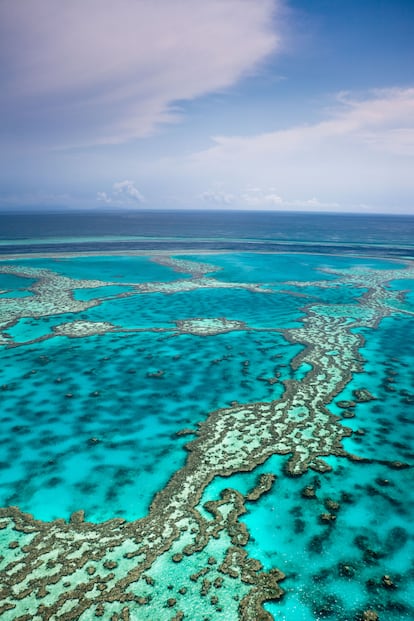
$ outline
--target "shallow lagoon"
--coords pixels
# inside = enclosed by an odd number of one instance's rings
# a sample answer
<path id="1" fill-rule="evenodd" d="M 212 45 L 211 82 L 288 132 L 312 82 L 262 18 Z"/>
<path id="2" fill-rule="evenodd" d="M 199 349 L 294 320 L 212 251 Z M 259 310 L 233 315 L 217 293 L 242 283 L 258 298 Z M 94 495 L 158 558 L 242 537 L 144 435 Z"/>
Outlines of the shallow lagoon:
<path id="1" fill-rule="evenodd" d="M 262 379 L 279 370 L 281 379 L 292 376 L 289 361 L 302 348 L 288 343 L 278 334 L 251 334 L 242 332 L 219 335 L 213 338 L 184 335 L 173 338 L 150 333 L 101 335 L 76 340 L 63 337 L 32 345 L 29 352 L 23 352 L 23 348 L 7 350 L 3 355 L 4 364 L 0 381 L 10 387 L 2 395 L 2 442 L 7 458 L 3 468 L 1 505 L 15 504 L 45 520 L 68 516 L 82 507 L 90 520 L 101 521 L 117 515 L 133 519 L 145 515 L 152 497 L 185 460 L 184 440 L 174 434 L 182 428 L 195 426 L 210 411 L 228 405 L 233 401 L 268 400 L 281 395 L 281 383 L 271 385 Z M 272 355 L 276 348 L 278 353 L 271 366 L 262 353 L 266 351 Z M 161 379 L 147 376 L 161 369 L 166 371 Z M 245 372 L 243 364 L 248 358 L 255 371 Z M 94 436 L 100 440 L 96 445 L 88 443 Z M 117 470 L 123 470 L 122 482 L 116 475 Z"/>

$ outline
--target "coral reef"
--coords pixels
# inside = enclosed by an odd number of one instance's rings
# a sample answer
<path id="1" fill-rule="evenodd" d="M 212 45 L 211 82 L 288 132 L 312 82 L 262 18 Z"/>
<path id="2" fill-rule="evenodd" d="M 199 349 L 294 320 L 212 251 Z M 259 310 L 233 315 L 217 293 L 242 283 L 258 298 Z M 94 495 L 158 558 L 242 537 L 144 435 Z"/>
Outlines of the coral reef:
<path id="1" fill-rule="evenodd" d="M 248 329 L 244 322 L 226 319 L 224 316 L 220 318 L 196 318 L 176 321 L 177 330 L 182 333 L 192 334 L 202 336 L 209 336 L 236 330 L 244 330 Z"/>
<path id="2" fill-rule="evenodd" d="M 284 330 L 285 339 L 305 346 L 292 362 L 293 371 L 305 365 L 309 370 L 302 379 L 285 380 L 283 397 L 265 402 L 239 403 L 212 411 L 198 427 L 195 438 L 186 445 L 188 455 L 185 463 L 156 495 L 145 518 L 134 521 L 115 519 L 99 524 L 85 522 L 82 510 L 74 513 L 68 521 L 41 522 L 13 507 L 0 509 L 0 534 L 4 543 L 0 567 L 3 577 L 0 593 L 0 612 L 6 621 L 81 620 L 99 617 L 107 619 L 193 619 L 192 612 L 198 600 L 206 601 L 212 615 L 225 610 L 229 618 L 247 621 L 267 621 L 273 617 L 263 608 L 263 602 L 279 599 L 284 593 L 279 584 L 286 577 L 277 568 L 265 572 L 260 562 L 247 554 L 245 547 L 250 534 L 240 518 L 246 511 L 245 502 L 256 502 L 277 483 L 272 473 L 262 474 L 254 488 L 245 495 L 231 488 L 225 489 L 218 500 L 210 500 L 200 507 L 203 492 L 216 476 L 227 477 L 235 473 L 250 472 L 274 455 L 286 455 L 285 475 L 296 478 L 311 469 L 322 474 L 330 470 L 326 457 L 335 456 L 364 462 L 364 458 L 350 454 L 344 449 L 342 441 L 353 434 L 328 407 L 364 366 L 359 351 L 365 341 L 355 328 L 376 326 L 381 319 L 395 313 L 411 313 L 408 309 L 393 306 L 400 297 L 385 287 L 391 279 L 414 278 L 414 266 L 396 270 L 336 270 L 337 279 L 312 283 L 312 287 L 337 287 L 340 283 L 368 289 L 355 305 L 308 305 L 301 326 Z M 105 286 L 101 281 L 77 281 L 34 268 L 2 265 L 0 271 L 37 279 L 31 287 L 35 298 L 29 302 L 0 300 L 4 330 L 21 317 L 33 317 L 80 311 L 100 303 L 99 298 L 84 303 L 73 299 L 73 289 Z M 178 271 L 190 273 L 192 278 L 166 283 L 133 284 L 134 291 L 120 294 L 124 296 L 145 294 L 153 292 L 172 293 L 200 288 L 243 288 L 270 296 L 272 292 L 257 285 L 219 282 L 203 275 L 214 270 L 214 266 L 181 260 L 155 257 L 158 261 Z M 209 336 L 230 330 L 246 330 L 245 323 L 224 318 L 195 318 L 176 322 L 177 332 Z M 75 337 L 104 333 L 114 329 L 112 323 L 80 321 L 55 325 L 54 334 Z M 335 522 L 341 504 L 328 498 L 319 519 L 328 532 Z M 355 402 L 339 401 L 336 405 L 346 409 L 374 398 L 365 388 L 353 391 Z M 316 488 L 307 485 L 302 492 L 303 500 L 316 498 Z M 380 581 L 388 591 L 396 588 L 393 579 L 386 573 Z M 402 469 L 409 464 L 383 461 L 393 469 Z M 378 619 L 375 611 L 363 611 L 363 619 Z M 295 286 L 306 286 L 310 283 L 294 282 Z M 162 370 L 150 375 L 162 377 Z M 228 595 L 238 593 L 238 599 Z"/>

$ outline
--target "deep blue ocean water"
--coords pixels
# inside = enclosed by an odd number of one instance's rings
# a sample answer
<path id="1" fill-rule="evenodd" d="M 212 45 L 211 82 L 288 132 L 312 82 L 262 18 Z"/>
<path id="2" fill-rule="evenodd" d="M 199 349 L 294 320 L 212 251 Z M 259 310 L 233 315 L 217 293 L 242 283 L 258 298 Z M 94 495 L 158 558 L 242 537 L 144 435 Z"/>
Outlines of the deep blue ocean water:
<path id="1" fill-rule="evenodd" d="M 84 508 L 88 520 L 98 522 L 116 516 L 131 520 L 145 516 L 153 496 L 185 462 L 187 437 L 177 437 L 177 430 L 195 427 L 213 411 L 233 403 L 268 402 L 283 397 L 283 380 L 304 378 L 309 368 L 292 369 L 290 363 L 303 347 L 286 339 L 282 330 L 300 327 L 308 308 L 357 303 L 366 290 L 345 284 L 329 289 L 313 284 L 338 278 L 322 269 L 364 268 L 384 270 L 402 267 L 395 257 L 414 257 L 414 218 L 405 217 L 211 212 L 163 213 L 142 212 L 119 214 L 33 214 L 0 216 L 0 253 L 26 253 L 26 258 L 0 259 L 0 264 L 45 268 L 75 279 L 98 279 L 116 284 L 100 288 L 73 289 L 74 300 L 100 300 L 95 307 L 80 311 L 29 317 L 32 280 L 0 273 L 0 300 L 24 297 L 20 319 L 2 331 L 18 346 L 0 348 L 1 415 L 0 506 L 17 505 L 46 522 Z M 309 472 L 298 478 L 284 477 L 285 456 L 276 455 L 250 473 L 215 478 L 205 491 L 202 501 L 218 499 L 223 488 L 232 487 L 246 494 L 260 472 L 274 472 L 278 477 L 273 489 L 256 503 L 247 503 L 248 512 L 241 518 L 251 534 L 246 550 L 268 570 L 276 566 L 286 574 L 284 599 L 265 606 L 278 621 L 317 621 L 325 618 L 352 621 L 362 609 L 376 608 L 382 621 L 413 620 L 414 611 L 413 469 L 391 470 L 382 462 L 392 460 L 414 464 L 414 316 L 395 313 L 373 328 L 358 328 L 366 340 L 360 351 L 364 373 L 356 374 L 337 399 L 351 399 L 354 388 L 367 387 L 377 400 L 355 405 L 355 417 L 343 423 L 365 433 L 343 440 L 346 449 L 375 461 L 365 465 L 331 456 L 326 458 L 334 470 L 324 475 Z M 201 289 L 171 294 L 155 293 L 112 299 L 114 295 L 131 290 L 125 283 L 168 282 L 191 277 L 151 261 L 147 256 L 110 256 L 110 252 L 157 250 L 185 251 L 181 258 L 210 263 L 221 269 L 210 274 L 220 282 L 261 284 L 271 295 L 238 288 Z M 176 320 L 217 316 L 244 322 L 249 329 L 204 337 L 176 332 Z M 52 335 L 53 326 L 77 320 L 112 323 L 120 329 L 107 334 L 76 338 Z M 339 500 L 341 507 L 334 525 L 328 527 L 319 520 L 326 498 Z M 405 304 L 414 312 L 414 279 L 394 279 L 388 286 L 391 291 L 407 290 Z M 100 256 L 30 258 L 30 254 L 81 252 L 101 252 Z M 317 485 L 317 500 L 304 500 L 300 491 L 308 484 Z M 398 588 L 390 590 L 380 587 L 383 574 L 391 574 Z M 330 404 L 331 412 L 340 414 L 337 404 Z M 290 281 L 309 283 L 299 288 Z M 204 250 L 227 252 L 205 255 Z M 352 576 L 342 570 L 351 565 Z"/>
<path id="2" fill-rule="evenodd" d="M 87 251 L 149 249 L 193 249 L 195 240 L 199 249 L 224 250 L 290 251 L 305 251 L 328 253 L 349 253 L 358 249 L 368 251 L 372 255 L 397 256 L 407 254 L 413 257 L 414 237 L 414 216 L 297 213 L 281 212 L 191 211 L 160 211 L 136 210 L 134 211 L 98 212 L 0 213 L 0 252 L 36 252 L 82 250 Z"/>

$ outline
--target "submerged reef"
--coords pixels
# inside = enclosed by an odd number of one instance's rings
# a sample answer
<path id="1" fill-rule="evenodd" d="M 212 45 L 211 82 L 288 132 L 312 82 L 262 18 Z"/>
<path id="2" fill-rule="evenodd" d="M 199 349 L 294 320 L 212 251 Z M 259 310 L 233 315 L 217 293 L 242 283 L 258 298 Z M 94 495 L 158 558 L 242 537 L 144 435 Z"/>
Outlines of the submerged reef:
<path id="1" fill-rule="evenodd" d="M 19 346 L 7 331 L 22 318 L 38 318 L 69 313 L 79 313 L 100 305 L 104 301 L 134 296 L 135 295 L 157 293 L 170 294 L 194 291 L 200 289 L 244 289 L 255 292 L 270 293 L 267 289 L 255 284 L 226 282 L 203 276 L 207 272 L 216 271 L 215 267 L 209 264 L 199 264 L 189 261 L 156 257 L 156 260 L 179 271 L 190 273 L 193 277 L 169 282 L 159 282 L 137 283 L 133 282 L 121 283 L 125 286 L 130 286 L 131 290 L 103 297 L 98 296 L 87 301 L 75 299 L 73 292 L 82 289 L 100 289 L 116 285 L 120 283 L 96 280 L 82 280 L 70 278 L 47 269 L 26 266 L 1 264 L 0 273 L 13 275 L 28 279 L 34 279 L 34 283 L 26 289 L 34 294 L 29 297 L 0 298 L 0 345 Z M 82 334 L 82 324 L 77 320 L 72 323 L 66 323 L 64 327 L 55 326 L 55 332 L 32 340 L 44 340 L 55 335 L 78 336 Z M 102 321 L 93 330 L 92 322 L 82 323 L 86 331 L 84 336 L 103 333 Z M 217 324 L 218 332 L 222 332 L 223 320 L 219 319 Z M 110 327 L 118 332 L 123 331 L 122 327 Z M 105 324 L 104 332 L 109 331 L 110 325 Z M 224 318 L 224 323 L 229 322 Z M 235 324 L 238 330 L 239 325 Z"/>
<path id="2" fill-rule="evenodd" d="M 117 518 L 98 524 L 87 522 L 82 510 L 72 514 L 69 520 L 41 521 L 15 507 L 0 508 L 1 570 L 0 613 L 6 621 L 81 620 L 95 619 L 164 621 L 219 619 L 249 621 L 270 621 L 273 617 L 262 604 L 282 598 L 285 574 L 276 567 L 268 570 L 245 550 L 251 534 L 240 517 L 271 490 L 279 484 L 272 472 L 263 473 L 246 495 L 229 487 L 222 491 L 219 499 L 202 502 L 203 493 L 215 477 L 251 472 L 275 455 L 286 456 L 284 475 L 297 478 L 310 470 L 322 474 L 332 470 L 326 458 L 334 456 L 362 464 L 370 461 L 362 455 L 351 454 L 343 447 L 343 439 L 358 433 L 343 425 L 341 419 L 328 408 L 356 375 L 365 369 L 359 351 L 365 342 L 357 328 L 374 328 L 385 317 L 396 314 L 413 314 L 399 293 L 388 290 L 386 284 L 395 279 L 414 278 L 413 264 L 393 270 L 354 269 L 329 271 L 337 278 L 309 283 L 298 281 L 283 284 L 298 287 L 335 287 L 346 284 L 367 289 L 355 304 L 315 304 L 305 307 L 301 326 L 282 330 L 285 338 L 304 347 L 291 363 L 292 370 L 308 369 L 301 379 L 286 379 L 282 397 L 264 402 L 238 403 L 212 411 L 194 432 L 195 438 L 186 445 L 187 460 L 153 499 L 146 517 L 132 522 Z M 31 287 L 34 300 L 0 300 L 4 343 L 13 346 L 4 330 L 21 318 L 77 312 L 101 303 L 100 297 L 84 303 L 73 299 L 74 289 L 100 287 L 110 284 L 99 281 L 76 281 L 43 269 L 14 266 L 0 266 L 0 271 L 37 279 Z M 223 282 L 204 275 L 216 271 L 213 265 L 157 256 L 162 264 L 192 275 L 190 279 L 164 283 L 128 283 L 134 290 L 113 297 L 121 297 L 152 293 L 173 293 L 202 288 L 244 288 L 261 295 L 272 295 L 272 291 L 259 285 Z M 243 322 L 224 318 L 191 318 L 177 321 L 170 335 L 185 333 L 204 336 L 248 328 Z M 110 323 L 78 320 L 53 327 L 54 335 L 81 337 L 123 329 Z M 318 516 L 328 535 L 341 504 L 328 498 L 325 502 L 326 511 Z M 366 388 L 354 390 L 355 405 L 376 398 Z M 315 502 L 316 488 L 308 485 L 302 493 L 303 503 Z M 360 619 L 380 618 L 374 610 L 366 609 Z M 396 469 L 410 465 L 382 460 L 383 465 Z M 384 573 L 383 584 L 390 592 L 395 585 Z M 353 571 L 345 564 L 341 574 Z"/>
<path id="3" fill-rule="evenodd" d="M 236 330 L 244 330 L 248 329 L 244 322 L 233 320 L 229 320 L 224 317 L 220 318 L 196 318 L 176 321 L 177 330 L 181 333 L 185 333 L 202 336 L 209 336 Z"/>
<path id="4" fill-rule="evenodd" d="M 53 331 L 57 335 L 73 337 L 83 337 L 106 333 L 113 331 L 117 328 L 112 324 L 108 322 L 95 322 L 83 320 L 79 320 L 71 322 L 63 323 L 53 327 Z"/>

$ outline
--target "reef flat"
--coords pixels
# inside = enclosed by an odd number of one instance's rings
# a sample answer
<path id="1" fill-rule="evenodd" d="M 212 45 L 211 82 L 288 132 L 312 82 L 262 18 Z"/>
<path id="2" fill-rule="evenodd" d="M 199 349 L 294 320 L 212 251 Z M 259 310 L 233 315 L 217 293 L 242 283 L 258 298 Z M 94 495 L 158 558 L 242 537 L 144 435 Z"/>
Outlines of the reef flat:
<path id="1" fill-rule="evenodd" d="M 155 256 L 154 261 L 191 277 L 165 282 L 122 282 L 131 289 L 82 301 L 75 298 L 73 291 L 96 288 L 101 293 L 120 282 L 70 278 L 46 268 L 2 264 L 0 273 L 34 280 L 28 287 L 32 297 L 0 299 L 1 343 L 9 350 L 65 339 L 103 338 L 109 334 L 156 333 L 171 339 L 198 337 L 205 339 L 224 334 L 261 333 L 265 328 L 236 317 L 197 315 L 171 319 L 171 326 L 150 325 L 132 328 L 110 321 L 93 321 L 84 313 L 107 303 L 156 295 L 180 296 L 193 292 L 225 290 L 249 292 L 257 305 L 278 295 L 303 301 L 302 315 L 294 327 L 282 327 L 270 319 L 266 332 L 276 332 L 300 350 L 290 361 L 291 378 L 280 379 L 280 375 L 260 376 L 267 384 L 282 383 L 281 395 L 264 400 L 237 401 L 209 412 L 196 426 L 177 431 L 179 436 L 193 435 L 194 439 L 186 444 L 187 458 L 154 497 L 145 518 L 133 520 L 115 518 L 99 523 L 88 522 L 81 507 L 65 520 L 42 521 L 14 506 L 0 509 L 2 545 L 0 611 L 6 620 L 86 619 L 200 620 L 258 621 L 274 619 L 265 602 L 283 602 L 285 584 L 296 581 L 279 566 L 264 567 L 264 561 L 250 554 L 251 535 L 245 518 L 274 493 L 276 498 L 283 481 L 307 480 L 310 472 L 319 478 L 333 476 L 341 460 L 363 469 L 377 463 L 395 476 L 411 471 L 413 460 L 402 461 L 386 454 L 364 454 L 364 444 L 357 442 L 358 453 L 347 448 L 347 442 L 364 438 L 364 430 L 349 424 L 355 410 L 379 399 L 365 384 L 363 351 L 368 333 L 385 320 L 403 321 L 414 313 L 403 292 L 390 288 L 390 282 L 414 280 L 414 264 L 408 262 L 385 269 L 359 267 L 320 269 L 321 280 L 289 280 L 261 283 L 221 280 L 218 266 L 188 259 Z M 309 619 L 336 615 L 336 619 L 395 619 L 390 601 L 398 597 L 397 578 L 376 560 L 375 567 L 378 577 L 348 611 L 326 605 L 324 613 L 315 609 Z M 14 340 L 11 328 L 24 318 L 53 317 L 56 322 L 46 334 L 23 341 Z M 330 497 L 318 515 L 321 528 L 334 529 L 344 500 Z M 304 505 L 317 499 L 320 479 L 302 485 L 301 497 Z M 325 302 L 324 293 L 350 290 L 361 293 L 348 302 Z M 234 476 L 244 476 L 248 482 L 243 492 L 230 485 Z M 229 482 L 216 498 L 209 488 L 223 478 Z M 409 618 L 414 609 L 400 602 L 399 619 Z M 283 459 L 281 472 L 266 469 L 275 457 Z M 270 370 L 273 352 L 271 347 L 260 352 Z M 149 371 L 148 378 L 163 381 L 164 370 Z M 249 375 L 250 360 L 242 361 L 241 377 Z M 354 569 L 341 568 L 351 583 Z M 311 289 L 312 293 L 305 301 L 299 294 Z M 99 444 L 99 437 L 90 437 L 90 445 Z M 2 385 L 4 395 L 14 387 Z"/>

